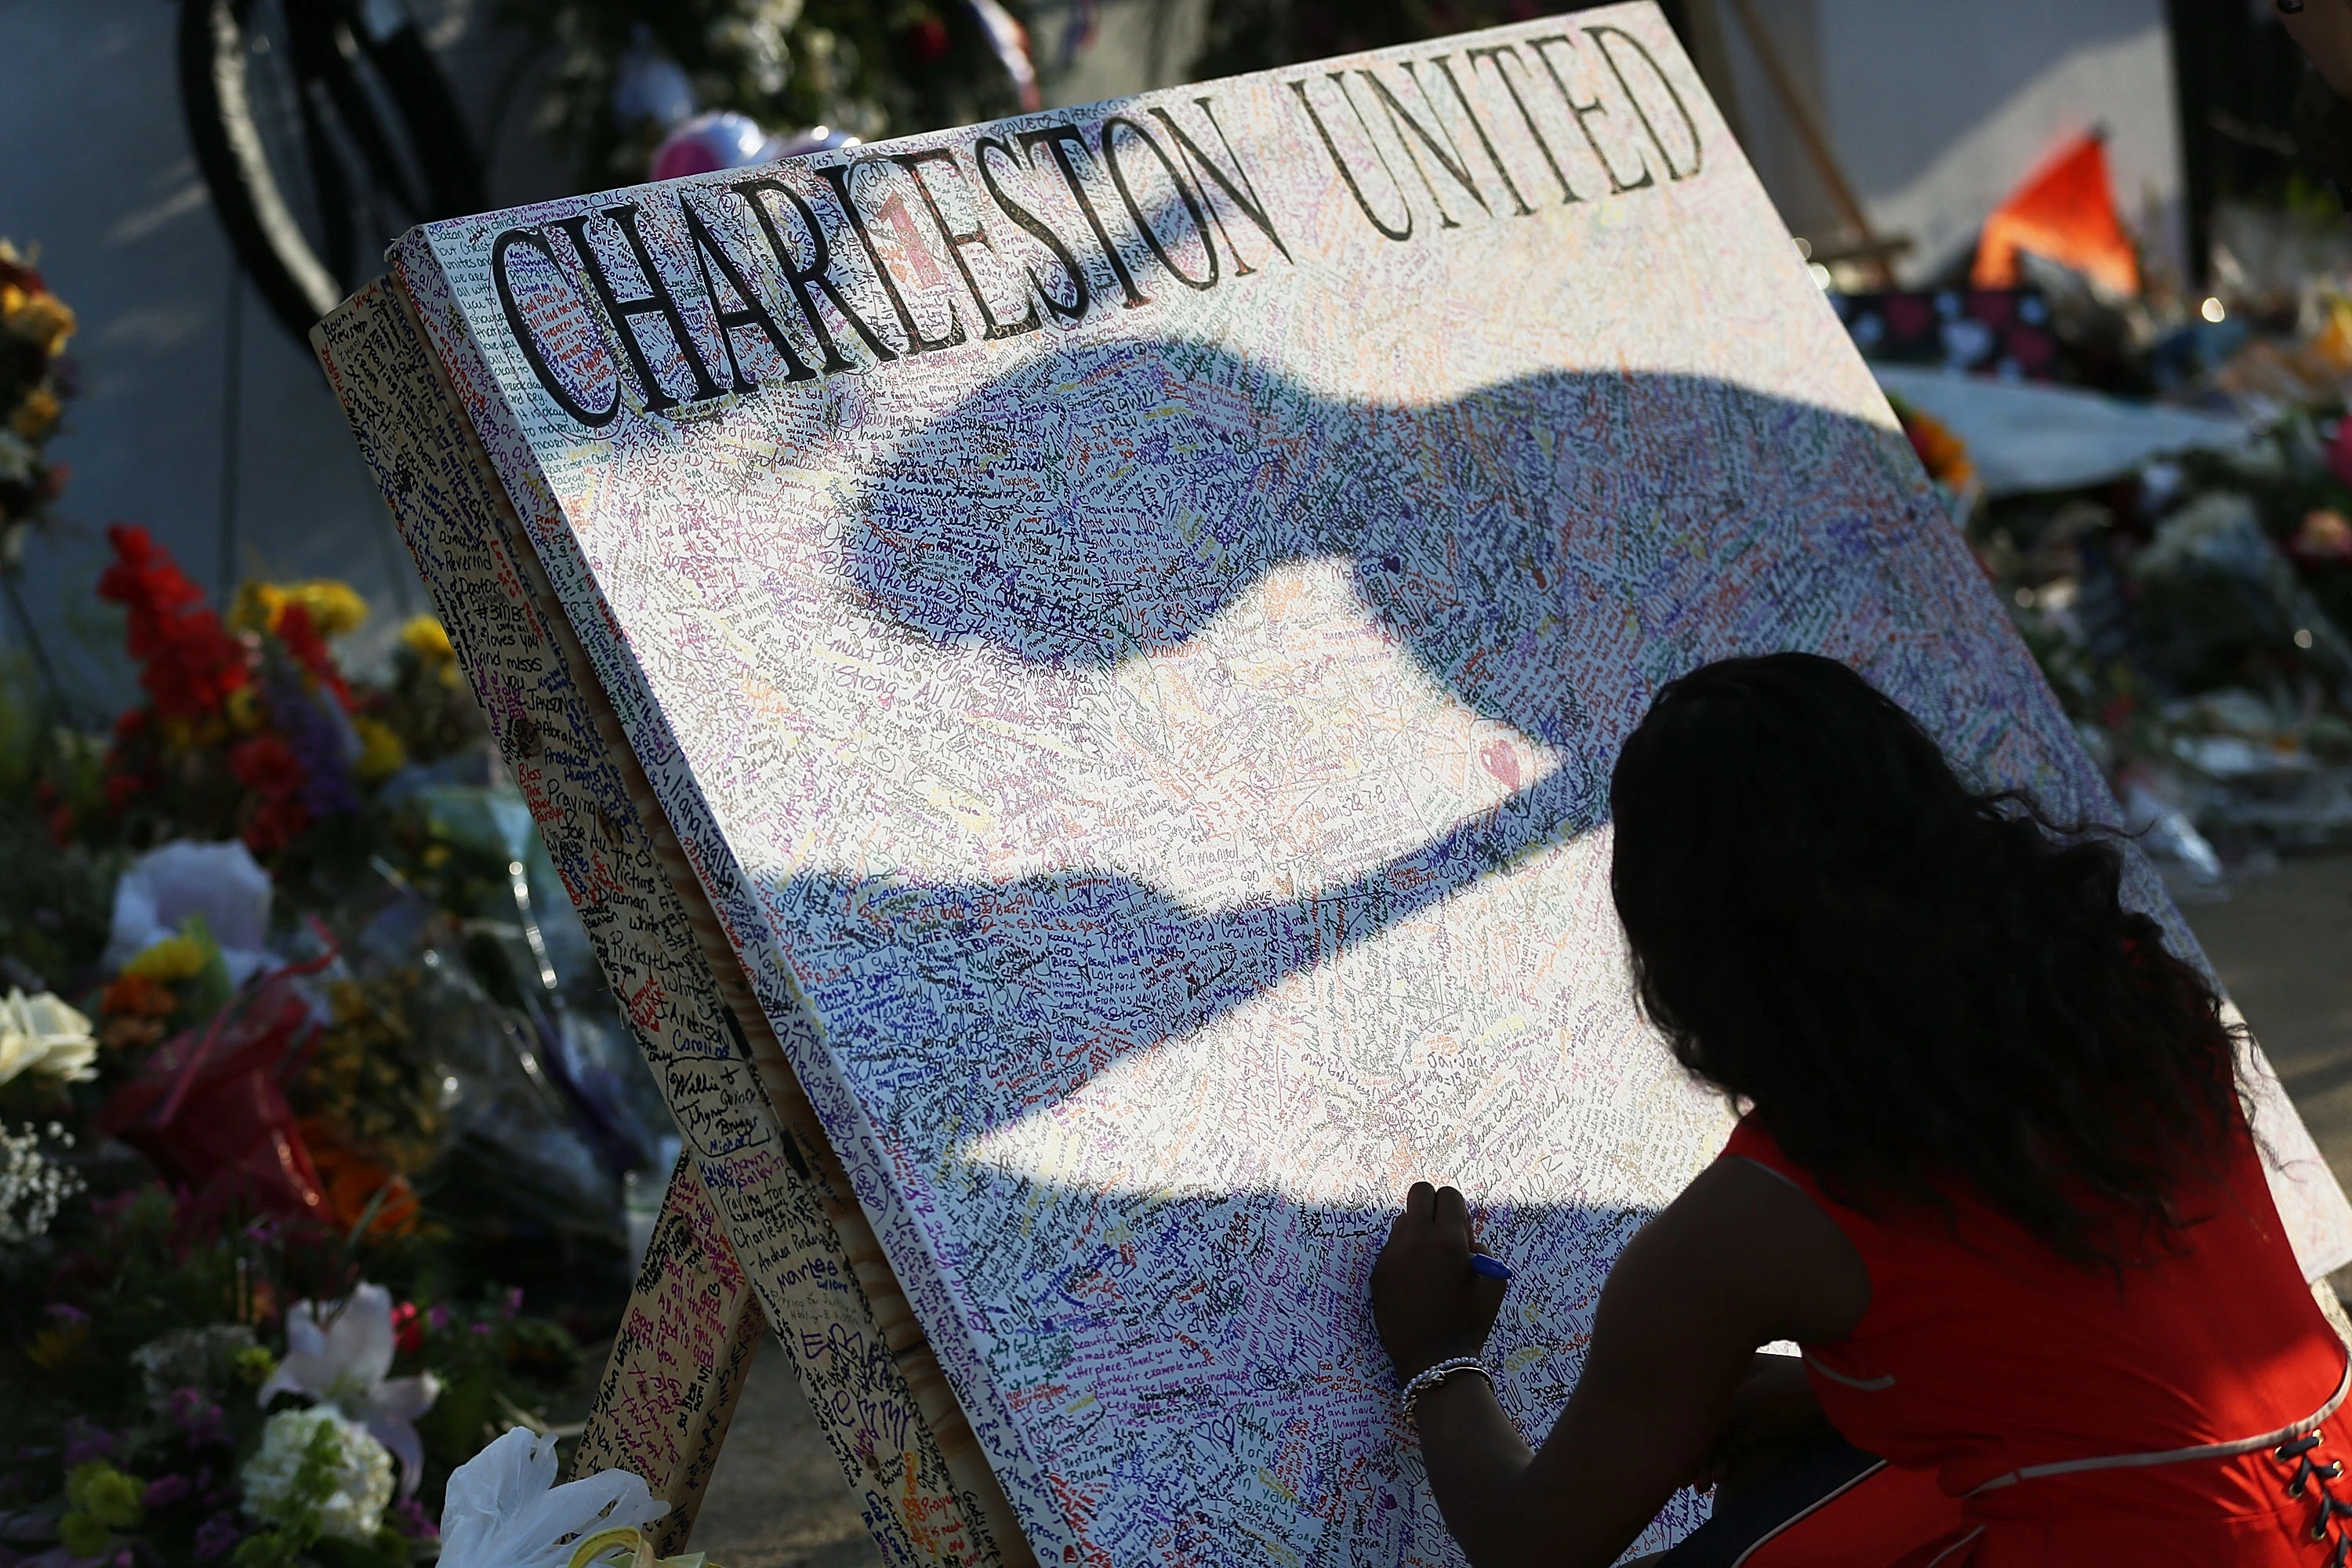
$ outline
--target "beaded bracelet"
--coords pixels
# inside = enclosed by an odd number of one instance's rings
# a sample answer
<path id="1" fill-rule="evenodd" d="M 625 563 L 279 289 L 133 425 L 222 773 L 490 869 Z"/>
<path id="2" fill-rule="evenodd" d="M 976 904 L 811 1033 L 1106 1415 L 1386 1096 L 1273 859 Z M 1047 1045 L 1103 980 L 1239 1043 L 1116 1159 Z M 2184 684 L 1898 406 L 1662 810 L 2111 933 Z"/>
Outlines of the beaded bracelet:
<path id="1" fill-rule="evenodd" d="M 1474 1373 L 1493 1384 L 1492 1373 L 1477 1356 L 1462 1356 L 1441 1361 L 1426 1368 L 1406 1382 L 1401 1391 L 1402 1406 L 1407 1416 L 1411 1415 L 1419 1398 L 1458 1373 Z"/>

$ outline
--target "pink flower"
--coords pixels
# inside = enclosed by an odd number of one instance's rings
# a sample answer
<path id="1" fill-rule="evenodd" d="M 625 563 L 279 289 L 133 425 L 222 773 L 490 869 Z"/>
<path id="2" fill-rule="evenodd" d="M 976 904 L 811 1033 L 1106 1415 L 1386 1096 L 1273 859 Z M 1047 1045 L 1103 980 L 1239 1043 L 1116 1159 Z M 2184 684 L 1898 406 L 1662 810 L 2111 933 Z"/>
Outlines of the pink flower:
<path id="1" fill-rule="evenodd" d="M 411 1355 L 420 1352 L 424 1342 L 425 1329 L 418 1308 L 414 1301 L 402 1301 L 393 1309 L 392 1319 L 395 1338 L 395 1348 L 399 1353 Z"/>

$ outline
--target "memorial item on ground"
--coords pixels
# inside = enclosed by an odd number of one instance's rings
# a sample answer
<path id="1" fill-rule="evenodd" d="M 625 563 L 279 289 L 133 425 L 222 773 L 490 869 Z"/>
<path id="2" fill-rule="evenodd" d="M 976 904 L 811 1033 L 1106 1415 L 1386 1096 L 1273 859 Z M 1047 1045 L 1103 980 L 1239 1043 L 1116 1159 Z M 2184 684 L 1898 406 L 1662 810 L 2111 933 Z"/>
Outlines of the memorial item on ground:
<path id="1" fill-rule="evenodd" d="M 13 743 L 0 775 L 0 1412 L 16 1436 L 0 1468 L 0 1524 L 7 1551 L 28 1560 L 408 1563 L 429 1555 L 444 1479 L 510 1423 L 545 1425 L 577 1362 L 574 1339 L 607 1334 L 627 1289 L 619 1175 L 655 1156 L 622 1089 L 652 1088 L 621 1033 L 572 911 L 512 784 L 499 776 L 446 637 L 428 616 L 404 625 L 388 670 L 349 672 L 331 644 L 366 613 L 341 583 L 247 584 L 225 625 L 142 531 L 121 528 L 108 576 L 143 679 L 139 700 L 105 736 L 78 735 L 17 689 L 0 710 Z M 257 750 L 276 753 L 270 768 L 238 767 Z"/>
<path id="2" fill-rule="evenodd" d="M 1483 1208 L 1482 1242 L 1515 1276 L 1490 1353 L 1504 1408 L 1538 1432 L 1565 1402 L 1602 1278 L 1631 1234 L 1722 1146 L 1730 1111 L 1689 1084 L 1634 1009 L 1608 887 L 1607 779 L 1617 744 L 1665 679 L 1724 654 L 1802 647 L 1850 662 L 1915 712 L 1975 779 L 2031 791 L 2061 818 L 2110 816 L 2111 799 L 1657 9 L 1632 5 L 1103 104 L 427 226 L 394 246 L 391 272 L 320 325 L 313 340 L 686 1144 L 579 1461 L 638 1473 L 674 1511 L 644 1527 L 652 1551 L 679 1551 L 761 1328 L 776 1331 L 889 1561 L 1454 1563 L 1364 1309 L 1366 1275 L 1406 1180 L 1450 1179 Z M 2281 1212 L 2313 1277 L 2352 1259 L 2352 1214 L 2273 1080 L 2257 1103 Z M 2132 892 L 2189 946 L 2156 879 L 2137 861 Z M 1685 1493 L 1645 1538 L 1663 1545 L 1703 1512 Z"/>

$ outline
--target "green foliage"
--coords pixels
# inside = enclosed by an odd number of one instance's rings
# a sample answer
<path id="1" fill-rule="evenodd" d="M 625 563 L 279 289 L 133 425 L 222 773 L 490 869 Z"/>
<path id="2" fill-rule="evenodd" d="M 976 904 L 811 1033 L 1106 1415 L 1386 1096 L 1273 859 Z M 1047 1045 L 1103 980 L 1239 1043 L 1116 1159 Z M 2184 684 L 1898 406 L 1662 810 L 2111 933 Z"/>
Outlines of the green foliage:
<path id="1" fill-rule="evenodd" d="M 617 123 L 612 104 L 620 62 L 635 38 L 644 37 L 688 72 L 699 108 L 744 112 L 772 133 L 824 124 L 870 139 L 999 116 L 1018 110 L 1012 85 L 971 11 L 952 0 L 506 0 L 503 14 L 556 47 L 558 62 L 543 102 L 545 117 L 582 151 L 582 176 L 593 186 L 642 178 L 659 129 Z M 1008 9 L 1024 14 L 1023 0 L 1010 0 Z"/>
<path id="2" fill-rule="evenodd" d="M 103 746 L 101 741 L 52 724 L 20 668 L 0 672 L 0 952 L 12 961 L 0 984 L 72 991 L 93 971 L 108 937 L 112 889 L 124 857 L 59 844 L 56 826 L 95 810 L 102 797 Z"/>
<path id="3" fill-rule="evenodd" d="M 442 1381 L 441 1394 L 417 1425 L 434 1468 L 452 1467 L 478 1451 L 488 1435 L 503 1431 L 551 1388 L 570 1379 L 578 1361 L 578 1347 L 566 1331 L 554 1322 L 509 1313 L 512 1298 L 471 1310 L 448 1310 L 434 1318 L 420 1358 Z"/>
<path id="4" fill-rule="evenodd" d="M 1192 66 L 1195 79 L 1232 75 L 1501 25 L 1573 8 L 1557 0 L 1211 0 L 1202 47 Z"/>

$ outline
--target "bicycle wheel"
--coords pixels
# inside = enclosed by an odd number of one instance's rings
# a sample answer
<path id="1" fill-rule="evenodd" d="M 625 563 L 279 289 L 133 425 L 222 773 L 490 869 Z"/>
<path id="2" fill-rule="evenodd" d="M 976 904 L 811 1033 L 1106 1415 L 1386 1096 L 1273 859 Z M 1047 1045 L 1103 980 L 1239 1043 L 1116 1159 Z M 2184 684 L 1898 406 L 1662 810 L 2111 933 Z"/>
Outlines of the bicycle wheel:
<path id="1" fill-rule="evenodd" d="M 299 338 L 374 269 L 383 246 L 414 224 L 487 207 L 481 172 L 454 96 L 417 25 L 394 0 L 182 0 L 178 45 L 180 88 L 195 158 L 239 262 L 279 321 Z"/>

